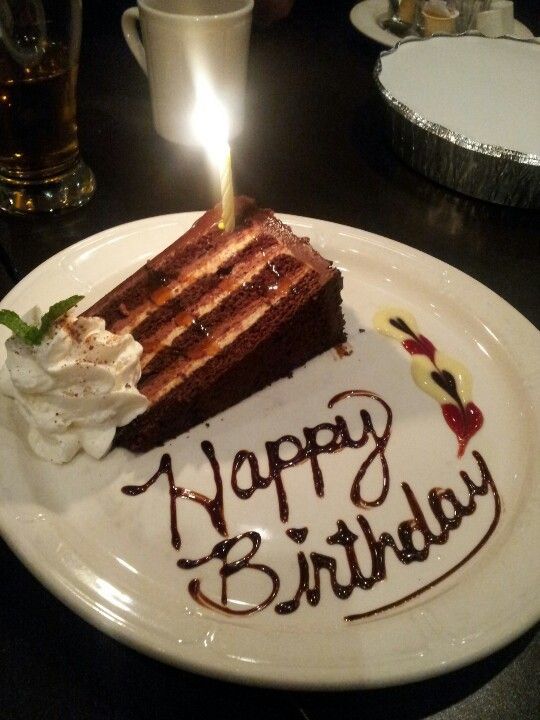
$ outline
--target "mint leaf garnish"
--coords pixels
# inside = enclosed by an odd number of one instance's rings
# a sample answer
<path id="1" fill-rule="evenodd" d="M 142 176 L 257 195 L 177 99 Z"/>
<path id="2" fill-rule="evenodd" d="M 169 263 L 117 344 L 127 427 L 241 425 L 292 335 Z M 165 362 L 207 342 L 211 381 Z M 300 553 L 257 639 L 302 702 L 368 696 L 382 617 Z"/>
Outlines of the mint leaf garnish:
<path id="1" fill-rule="evenodd" d="M 84 296 L 75 295 L 52 305 L 42 318 L 39 326 L 31 325 L 22 320 L 18 314 L 12 310 L 0 309 L 0 324 L 4 325 L 25 342 L 31 345 L 36 345 L 40 344 L 43 338 L 55 321 L 82 300 Z"/>
<path id="2" fill-rule="evenodd" d="M 54 322 L 82 300 L 84 296 L 75 295 L 53 304 L 43 316 L 41 320 L 41 324 L 39 330 L 40 337 L 38 343 L 42 341 L 41 340 L 48 331 Z"/>
<path id="3" fill-rule="evenodd" d="M 17 313 L 13 311 L 5 309 L 1 309 L 0 312 L 0 324 L 2 324 L 9 328 L 14 334 L 30 344 L 36 344 L 34 341 L 35 332 L 39 329 L 30 325 L 23 321 Z"/>

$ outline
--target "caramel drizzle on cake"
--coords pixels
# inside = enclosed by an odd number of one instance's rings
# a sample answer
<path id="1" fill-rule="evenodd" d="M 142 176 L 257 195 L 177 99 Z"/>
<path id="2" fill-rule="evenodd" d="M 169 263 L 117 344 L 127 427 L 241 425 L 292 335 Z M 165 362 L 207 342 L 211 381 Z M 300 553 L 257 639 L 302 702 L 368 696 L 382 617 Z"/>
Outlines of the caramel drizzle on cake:
<path id="1" fill-rule="evenodd" d="M 250 252 L 243 251 L 237 255 L 233 266 L 224 267 L 227 273 L 220 281 L 220 269 L 214 274 L 203 277 L 198 283 L 199 287 L 190 286 L 182 293 L 175 296 L 167 305 L 167 315 L 171 317 L 157 329 L 154 328 L 151 313 L 143 327 L 140 325 L 133 330 L 133 334 L 146 350 L 143 367 L 149 363 L 155 355 L 149 348 L 153 347 L 157 350 L 161 346 L 169 346 L 189 328 L 197 330 L 203 335 L 209 335 L 208 325 L 204 318 L 214 310 L 232 294 L 248 288 L 251 283 L 258 284 L 262 290 L 268 290 L 268 302 L 271 295 L 276 293 L 279 283 L 283 283 L 283 278 L 276 275 L 278 271 L 275 265 L 280 248 L 270 237 L 264 236 L 257 242 L 252 242 L 247 248 Z M 273 277 L 267 279 L 268 284 L 265 289 L 263 278 L 256 277 L 270 267 L 275 269 L 271 271 Z"/>
<path id="2" fill-rule="evenodd" d="M 167 275 L 149 272 L 148 294 L 142 298 L 134 298 L 140 303 L 132 307 L 127 305 L 129 316 L 118 319 L 114 326 L 116 332 L 124 331 L 134 334 L 135 329 L 145 320 L 155 313 L 156 309 L 168 305 L 170 301 L 187 291 L 199 281 L 210 280 L 212 284 L 216 281 L 215 274 L 232 262 L 237 255 L 254 244 L 259 229 L 255 226 L 236 232 L 234 245 L 227 243 L 227 238 L 224 233 L 217 233 L 200 238 L 199 242 L 188 245 L 177 257 L 174 266 L 167 268 Z"/>

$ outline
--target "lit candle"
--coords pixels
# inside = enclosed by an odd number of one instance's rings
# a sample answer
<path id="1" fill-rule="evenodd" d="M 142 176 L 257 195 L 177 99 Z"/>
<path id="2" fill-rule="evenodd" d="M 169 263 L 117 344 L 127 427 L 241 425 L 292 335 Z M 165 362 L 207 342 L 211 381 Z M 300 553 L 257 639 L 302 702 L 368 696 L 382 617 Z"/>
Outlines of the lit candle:
<path id="1" fill-rule="evenodd" d="M 228 141 L 229 124 L 226 111 L 222 104 L 206 84 L 199 82 L 197 90 L 197 100 L 192 122 L 195 135 L 200 141 L 208 154 L 211 164 L 215 166 L 219 174 L 221 194 L 222 216 L 219 228 L 227 232 L 234 230 L 235 224 L 235 216 L 234 193 L 232 173 L 231 153 Z"/>
<path id="2" fill-rule="evenodd" d="M 232 168 L 230 147 L 227 142 L 223 160 L 220 162 L 220 181 L 222 201 L 222 218 L 219 227 L 227 232 L 234 230 L 235 224 L 235 214 L 234 193 L 232 175 Z"/>

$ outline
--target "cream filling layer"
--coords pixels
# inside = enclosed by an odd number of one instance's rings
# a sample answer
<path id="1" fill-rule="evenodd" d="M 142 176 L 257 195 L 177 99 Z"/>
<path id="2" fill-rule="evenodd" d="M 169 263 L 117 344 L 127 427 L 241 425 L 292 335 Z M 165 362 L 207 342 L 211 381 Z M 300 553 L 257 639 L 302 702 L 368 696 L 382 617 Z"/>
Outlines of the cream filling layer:
<path id="1" fill-rule="evenodd" d="M 284 295 L 279 292 L 270 304 L 263 302 L 243 318 L 234 324 L 220 336 L 216 335 L 213 339 L 219 349 L 220 353 L 230 345 L 242 334 L 255 325 L 269 310 L 277 305 Z M 177 376 L 159 387 L 158 391 L 150 397 L 153 404 L 158 401 L 172 390 L 179 384 L 179 376 L 181 376 L 181 381 L 184 381 L 202 367 L 216 355 L 212 354 L 196 360 L 189 361 L 185 361 L 185 368 L 180 367 Z M 297 272 L 287 278 L 288 282 L 288 289 L 298 284 L 310 270 L 303 267 Z"/>
<path id="2" fill-rule="evenodd" d="M 256 266 L 252 266 L 252 259 L 238 265 L 238 271 L 231 277 L 227 276 L 227 288 L 220 290 L 219 285 L 201 298 L 203 302 L 197 306 L 196 313 L 194 308 L 193 315 L 204 324 L 204 316 L 214 310 L 229 295 L 241 289 L 242 285 L 250 282 L 270 261 L 275 260 L 278 256 L 291 255 L 281 246 L 276 246 L 268 249 L 263 258 Z M 141 363 L 142 370 L 149 364 L 162 348 L 168 347 L 188 329 L 190 325 L 174 325 L 170 332 L 161 339 L 161 347 L 156 348 L 155 352 L 145 351 Z M 152 343 L 153 335 L 143 341 L 143 347 L 146 341 Z M 185 312 L 190 312 L 188 307 Z"/>
<path id="3" fill-rule="evenodd" d="M 170 289 L 170 299 L 175 298 L 198 280 L 215 273 L 216 269 L 239 252 L 248 247 L 261 234 L 261 226 L 254 228 L 249 228 L 239 236 L 236 243 L 227 245 L 223 248 L 210 256 L 202 263 L 200 257 L 191 264 L 186 266 L 175 280 L 168 285 L 163 286 L 163 290 Z M 139 306 L 136 316 L 115 324 L 115 332 L 128 332 L 132 334 L 139 325 L 160 307 L 149 299 Z"/>

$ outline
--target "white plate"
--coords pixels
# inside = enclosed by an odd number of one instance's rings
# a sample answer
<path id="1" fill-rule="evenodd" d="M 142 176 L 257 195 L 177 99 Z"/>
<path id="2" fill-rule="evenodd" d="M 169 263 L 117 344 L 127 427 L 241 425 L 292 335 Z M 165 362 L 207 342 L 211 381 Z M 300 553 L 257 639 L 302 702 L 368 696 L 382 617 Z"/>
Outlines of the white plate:
<path id="1" fill-rule="evenodd" d="M 504 301 L 464 274 L 423 254 L 380 236 L 322 221 L 285 216 L 297 233 L 311 236 L 315 246 L 339 265 L 345 278 L 344 305 L 352 355 L 340 359 L 332 350 L 283 380 L 165 446 L 138 457 L 118 448 L 100 462 L 82 457 L 62 468 L 35 459 L 28 449 L 9 400 L 1 398 L 0 530 L 11 547 L 46 587 L 96 627 L 147 654 L 194 671 L 238 681 L 294 688 L 372 687 L 415 680 L 451 670 L 486 655 L 526 630 L 539 616 L 540 554 L 532 551 L 540 541 L 539 502 L 540 337 L 534 328 Z M 477 498 L 477 510 L 451 532 L 448 544 L 432 546 L 427 560 L 403 565 L 388 551 L 387 578 L 369 590 L 357 589 L 344 601 L 333 596 L 326 571 L 322 571 L 321 603 L 312 608 L 303 596 L 299 610 L 286 616 L 274 612 L 275 603 L 292 599 L 298 584 L 297 552 L 320 552 L 337 558 L 338 581 L 350 582 L 344 548 L 326 543 L 341 518 L 360 536 L 357 514 L 364 516 L 378 536 L 384 529 L 395 534 L 399 522 L 411 517 L 401 484 L 408 482 L 432 525 L 427 492 L 434 487 L 452 488 L 463 499 L 464 484 L 458 472 L 465 469 L 477 483 L 481 480 L 472 449 L 484 455 L 500 494 L 503 512 L 492 536 L 467 563 L 457 567 L 483 540 L 496 515 L 493 494 Z M 325 498 L 316 497 L 309 462 L 283 472 L 291 512 L 288 524 L 280 522 L 274 486 L 256 492 L 249 501 L 233 495 L 229 477 L 234 453 L 243 448 L 255 450 L 265 471 L 265 443 L 288 433 L 302 438 L 303 428 L 345 416 L 353 437 L 359 437 L 359 407 L 368 409 L 379 434 L 385 422 L 380 409 L 370 400 L 348 399 L 330 410 L 326 404 L 337 392 L 360 387 L 380 394 L 392 406 L 395 421 L 386 452 L 391 478 L 389 496 L 380 507 L 361 510 L 349 498 L 352 480 L 373 445 L 319 457 L 325 483 Z M 217 559 L 194 570 L 178 569 L 177 559 L 202 557 L 223 539 L 212 526 L 205 509 L 189 500 L 179 501 L 178 513 L 183 545 L 179 552 L 170 543 L 168 487 L 164 478 L 142 495 L 130 498 L 120 491 L 125 484 L 143 483 L 156 471 L 164 449 L 171 454 L 177 484 L 211 496 L 215 490 L 213 475 L 199 443 L 211 439 L 223 473 L 225 515 L 230 535 L 256 530 L 263 540 L 253 561 L 272 567 L 282 582 L 276 599 L 263 611 L 247 616 L 232 616 L 206 609 L 191 599 L 187 587 L 191 578 L 200 577 L 202 590 L 219 603 L 220 589 Z M 147 219 L 108 230 L 63 251 L 32 272 L 6 297 L 3 305 L 21 312 L 37 301 L 44 306 L 70 293 L 83 293 L 88 305 L 185 230 L 197 216 L 191 213 Z M 377 309 L 390 304 L 413 311 L 422 331 L 444 352 L 461 360 L 472 372 L 474 401 L 482 409 L 486 422 L 460 461 L 456 456 L 456 443 L 435 402 L 417 388 L 410 375 L 410 356 L 393 340 L 373 331 L 372 318 Z M 238 610 L 260 602 L 269 594 L 270 578 L 258 569 L 240 571 L 229 583 L 230 608 Z M 391 604 L 444 576 L 448 576 L 410 601 L 356 622 L 345 622 L 343 617 Z M 364 480 L 364 496 L 378 494 L 381 466 L 373 464 Z M 285 528 L 309 526 L 306 542 L 297 546 L 285 533 Z M 355 546 L 365 575 L 370 572 L 366 547 L 359 541 Z M 251 546 L 244 539 L 237 549 L 238 558 Z"/>
<path id="2" fill-rule="evenodd" d="M 364 35 L 383 45 L 391 47 L 401 38 L 381 26 L 382 21 L 389 17 L 389 5 L 388 0 L 364 0 L 352 8 L 350 15 L 351 24 Z M 523 24 L 515 19 L 513 37 L 526 39 L 534 37 L 531 31 Z"/>

